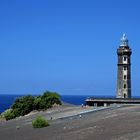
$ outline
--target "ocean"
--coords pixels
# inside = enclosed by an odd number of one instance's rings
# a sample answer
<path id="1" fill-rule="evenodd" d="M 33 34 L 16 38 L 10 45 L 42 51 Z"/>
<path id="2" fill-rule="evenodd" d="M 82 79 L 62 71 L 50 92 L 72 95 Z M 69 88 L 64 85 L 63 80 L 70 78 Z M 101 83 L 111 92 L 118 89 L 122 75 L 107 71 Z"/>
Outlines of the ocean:
<path id="1" fill-rule="evenodd" d="M 10 106 L 14 103 L 15 99 L 19 98 L 17 97 L 26 96 L 24 95 L 0 95 L 0 113 L 4 112 L 5 110 L 10 108 Z M 62 101 L 67 103 L 76 105 L 80 105 L 85 103 L 85 99 L 91 96 L 87 95 L 61 95 L 61 99 Z"/>
<path id="2" fill-rule="evenodd" d="M 106 96 L 90 95 L 61 95 L 61 100 L 64 102 L 71 104 L 77 105 L 81 105 L 85 103 L 85 99 L 87 99 L 89 97 L 104 98 L 115 98 L 115 96 Z M 26 95 L 4 95 L 0 94 L 0 113 L 4 112 L 5 110 L 10 108 L 10 107 L 18 97 L 24 96 Z M 140 96 L 135 96 L 132 98 L 140 98 Z M 38 95 L 33 95 L 36 96 Z"/>

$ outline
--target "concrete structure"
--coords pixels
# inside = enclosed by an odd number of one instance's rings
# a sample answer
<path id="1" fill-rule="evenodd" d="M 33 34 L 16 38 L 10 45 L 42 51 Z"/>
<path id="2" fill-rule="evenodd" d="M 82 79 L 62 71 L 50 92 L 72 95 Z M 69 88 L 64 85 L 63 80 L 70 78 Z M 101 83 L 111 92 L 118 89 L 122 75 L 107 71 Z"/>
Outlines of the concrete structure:
<path id="1" fill-rule="evenodd" d="M 117 96 L 115 97 L 120 98 L 131 98 L 131 52 L 132 54 L 131 50 L 128 45 L 128 39 L 127 39 L 125 34 L 124 33 L 121 39 L 119 48 L 117 49 L 118 61 L 118 68 L 117 85 Z"/>
<path id="2" fill-rule="evenodd" d="M 112 104 L 140 104 L 140 99 L 132 98 L 131 99 L 125 98 L 91 98 L 93 97 L 86 99 L 86 105 L 93 106 L 108 106 Z"/>

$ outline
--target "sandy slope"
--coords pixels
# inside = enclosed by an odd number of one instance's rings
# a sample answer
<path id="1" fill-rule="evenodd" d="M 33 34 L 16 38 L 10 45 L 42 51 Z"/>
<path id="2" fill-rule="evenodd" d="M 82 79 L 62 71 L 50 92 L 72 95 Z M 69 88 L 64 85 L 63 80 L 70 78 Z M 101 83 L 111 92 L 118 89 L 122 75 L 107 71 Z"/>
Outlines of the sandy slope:
<path id="1" fill-rule="evenodd" d="M 46 112 L 42 112 L 36 113 L 32 115 L 20 118 L 3 123 L 0 124 L 0 140 L 140 140 L 140 106 L 131 106 L 115 107 L 111 107 L 100 111 L 96 111 L 85 114 L 80 115 L 80 114 L 85 112 L 94 110 L 94 108 L 83 108 L 75 106 L 63 106 L 61 107 L 57 107 Z M 45 128 L 37 129 L 32 128 L 31 123 L 32 119 L 36 117 L 38 115 L 42 115 L 46 117 L 48 119 L 53 118 L 53 120 L 50 120 L 50 126 Z M 74 115 L 73 117 L 71 116 Z"/>

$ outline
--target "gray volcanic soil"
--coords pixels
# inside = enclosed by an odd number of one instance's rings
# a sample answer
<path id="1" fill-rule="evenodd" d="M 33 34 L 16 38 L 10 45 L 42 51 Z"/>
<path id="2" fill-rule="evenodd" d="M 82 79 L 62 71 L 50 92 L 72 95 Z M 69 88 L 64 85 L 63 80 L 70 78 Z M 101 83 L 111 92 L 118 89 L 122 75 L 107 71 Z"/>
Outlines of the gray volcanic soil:
<path id="1" fill-rule="evenodd" d="M 27 116 L 6 122 L 1 122 L 0 125 L 0 140 L 140 140 L 140 106 L 136 106 L 131 106 L 111 107 L 103 110 L 92 112 L 85 114 L 69 117 L 68 116 L 74 115 L 79 112 L 94 109 L 92 108 L 83 108 L 75 106 L 67 106 L 57 107 L 53 109 L 46 112 L 41 112 L 28 116 Z M 48 119 L 52 116 L 53 120 L 50 120 L 50 126 L 45 128 L 38 129 L 34 129 L 31 124 L 32 119 L 36 117 L 36 116 L 40 114 L 44 116 Z"/>

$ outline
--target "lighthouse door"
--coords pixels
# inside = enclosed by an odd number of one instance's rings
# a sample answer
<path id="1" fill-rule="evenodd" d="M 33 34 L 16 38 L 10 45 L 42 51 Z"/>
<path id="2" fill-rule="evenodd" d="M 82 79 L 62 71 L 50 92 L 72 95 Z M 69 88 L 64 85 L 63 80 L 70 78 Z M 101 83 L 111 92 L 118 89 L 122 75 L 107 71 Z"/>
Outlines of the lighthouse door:
<path id="1" fill-rule="evenodd" d="M 124 93 L 124 98 L 126 98 L 126 93 Z"/>

